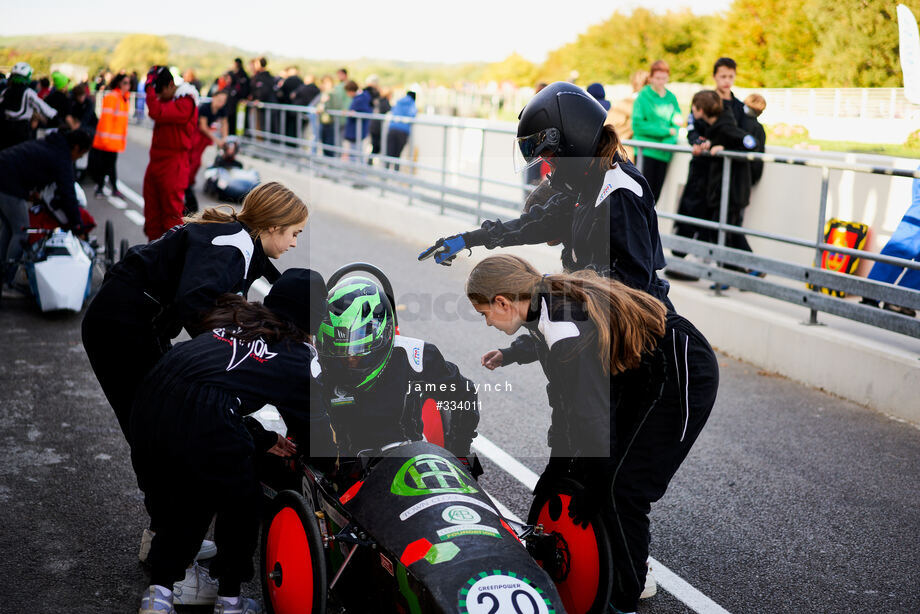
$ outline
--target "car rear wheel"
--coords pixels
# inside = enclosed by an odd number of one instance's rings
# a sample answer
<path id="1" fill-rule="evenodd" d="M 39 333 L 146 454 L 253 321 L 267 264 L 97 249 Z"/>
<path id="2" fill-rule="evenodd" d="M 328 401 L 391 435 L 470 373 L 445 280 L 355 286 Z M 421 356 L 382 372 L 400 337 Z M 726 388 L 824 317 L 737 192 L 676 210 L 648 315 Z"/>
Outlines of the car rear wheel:
<path id="1" fill-rule="evenodd" d="M 306 507 L 303 497 L 293 491 L 283 491 L 273 500 L 263 525 L 261 544 L 261 575 L 264 603 L 269 614 L 326 614 L 327 573 L 324 549 L 314 513 Z"/>

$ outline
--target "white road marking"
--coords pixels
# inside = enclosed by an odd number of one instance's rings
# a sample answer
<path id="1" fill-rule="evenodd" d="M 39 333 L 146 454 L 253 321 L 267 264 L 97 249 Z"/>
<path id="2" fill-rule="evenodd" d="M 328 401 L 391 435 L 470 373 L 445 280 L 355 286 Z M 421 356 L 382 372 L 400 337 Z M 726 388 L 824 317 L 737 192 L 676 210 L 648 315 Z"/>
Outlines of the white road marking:
<path id="1" fill-rule="evenodd" d="M 526 524 L 524 521 L 508 508 L 499 500 L 483 488 L 483 491 L 489 498 L 504 518 L 509 519 L 522 524 Z"/>
<path id="2" fill-rule="evenodd" d="M 126 209 L 124 212 L 125 216 L 134 223 L 139 226 L 143 226 L 145 222 L 144 216 L 140 213 L 132 209 Z"/>
<path id="3" fill-rule="evenodd" d="M 529 491 L 533 491 L 539 478 L 537 474 L 525 466 L 512 456 L 500 448 L 480 433 L 472 442 L 472 448 L 487 457 L 527 487 Z"/>
<path id="4" fill-rule="evenodd" d="M 659 586 L 699 614 L 729 614 L 726 610 L 677 575 L 658 561 L 650 557 L 649 561 Z M 473 440 L 471 448 L 480 453 L 515 478 L 532 492 L 540 476 L 534 472 L 481 434 Z M 498 508 L 503 514 L 508 513 L 507 517 L 522 522 L 495 499 L 489 495 Z"/>
<path id="5" fill-rule="evenodd" d="M 650 556 L 649 561 L 652 567 L 653 573 L 659 585 L 686 605 L 691 609 L 701 614 L 729 614 L 729 612 L 720 606 L 662 564 Z"/>
<path id="6" fill-rule="evenodd" d="M 120 210 L 124 210 L 128 207 L 125 202 L 115 197 L 111 196 L 106 196 L 106 200 L 115 208 Z"/>
<path id="7" fill-rule="evenodd" d="M 119 179 L 117 183 L 118 190 L 127 198 L 143 210 L 144 202 L 143 197 L 133 190 Z"/>

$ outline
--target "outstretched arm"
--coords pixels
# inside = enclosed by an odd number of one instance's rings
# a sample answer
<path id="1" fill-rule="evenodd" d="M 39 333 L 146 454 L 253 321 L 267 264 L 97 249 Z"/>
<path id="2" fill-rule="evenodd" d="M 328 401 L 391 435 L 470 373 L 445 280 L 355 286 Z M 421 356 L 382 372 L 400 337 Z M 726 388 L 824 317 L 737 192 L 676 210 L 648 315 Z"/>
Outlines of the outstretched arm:
<path id="1" fill-rule="evenodd" d="M 557 193 L 550 197 L 545 203 L 534 206 L 517 218 L 508 221 L 494 220 L 486 220 L 479 229 L 441 239 L 418 255 L 420 261 L 434 256 L 435 262 L 449 266 L 454 257 L 461 251 L 476 246 L 483 246 L 489 249 L 519 245 L 534 244 L 565 238 L 565 234 L 571 228 L 572 212 L 575 203 L 573 198 L 565 194 Z"/>

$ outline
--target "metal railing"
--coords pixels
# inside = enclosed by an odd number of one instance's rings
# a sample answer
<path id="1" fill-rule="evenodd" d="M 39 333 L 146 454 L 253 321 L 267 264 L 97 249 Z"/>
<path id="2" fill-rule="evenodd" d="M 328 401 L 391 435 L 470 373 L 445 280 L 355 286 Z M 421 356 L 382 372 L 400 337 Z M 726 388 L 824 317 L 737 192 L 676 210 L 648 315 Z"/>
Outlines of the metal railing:
<path id="1" fill-rule="evenodd" d="M 510 146 L 516 127 L 482 120 L 425 116 L 410 118 L 346 111 L 325 111 L 332 121 L 333 137 L 329 143 L 322 143 L 320 118 L 316 108 L 255 102 L 246 104 L 247 123 L 242 137 L 248 154 L 295 166 L 329 178 L 406 196 L 411 206 L 415 201 L 433 204 L 443 213 L 450 210 L 472 215 L 479 224 L 484 217 L 517 217 L 524 198 L 534 186 L 497 177 L 485 172 L 487 138 L 499 138 Z M 821 189 L 813 241 L 728 224 L 731 164 L 723 164 L 722 186 L 718 220 L 708 220 L 660 211 L 659 217 L 717 232 L 717 242 L 711 243 L 673 235 L 662 235 L 662 244 L 668 249 L 695 255 L 698 261 L 669 257 L 668 270 L 712 281 L 718 294 L 720 283 L 809 308 L 808 324 L 818 324 L 818 312 L 825 312 L 920 339 L 920 319 L 821 293 L 820 287 L 920 310 L 920 292 L 915 290 L 775 258 L 770 258 L 726 246 L 726 233 L 738 233 L 787 245 L 813 249 L 818 264 L 824 251 L 847 255 L 919 271 L 920 262 L 829 244 L 824 239 L 830 170 L 842 170 L 896 177 L 920 178 L 920 171 L 836 162 L 825 158 L 722 151 L 717 156 L 728 159 L 813 167 L 821 170 Z M 357 136 L 365 133 L 365 122 L 379 121 L 382 153 L 366 153 L 363 148 L 344 145 L 343 130 L 345 121 L 353 119 Z M 449 136 L 478 133 L 478 160 L 466 160 L 470 169 L 464 169 L 449 154 Z M 386 147 L 390 124 L 393 120 L 411 125 L 407 146 L 411 158 L 387 154 Z M 441 147 L 433 162 L 414 159 L 416 131 L 420 130 L 440 132 Z M 627 146 L 691 153 L 691 147 L 625 140 Z M 725 264 L 769 274 L 766 279 L 727 268 Z M 505 153 L 503 165 L 510 165 Z"/>
<path id="2" fill-rule="evenodd" d="M 524 195 L 532 188 L 522 183 L 488 176 L 484 171 L 486 140 L 489 135 L 513 136 L 515 130 L 505 125 L 497 126 L 485 120 L 424 116 L 414 118 L 348 111 L 327 110 L 323 113 L 331 118 L 333 140 L 327 143 L 322 143 L 320 118 L 315 107 L 309 107 L 256 102 L 247 104 L 247 121 L 243 139 L 248 151 L 267 158 L 295 164 L 299 168 L 310 168 L 334 179 L 347 179 L 358 185 L 376 187 L 384 191 L 407 195 L 411 202 L 416 200 L 437 205 L 442 213 L 448 209 L 475 216 L 477 225 L 486 216 L 518 211 Z M 471 130 L 480 134 L 479 154 L 475 172 L 459 170 L 449 166 L 448 144 L 452 134 Z M 382 153 L 367 153 L 345 145 L 344 126 L 349 119 L 355 120 L 355 135 L 365 134 L 368 122 L 379 121 Z M 414 159 L 415 137 L 418 128 L 440 131 L 441 149 L 435 164 Z M 387 146 L 392 121 L 411 125 L 406 147 L 410 153 L 410 159 L 387 154 Z M 449 185 L 465 181 L 468 187 Z M 293 118 L 296 123 L 292 131 L 290 124 Z"/>
<path id="3" fill-rule="evenodd" d="M 682 258 L 668 258 L 668 270 L 713 281 L 716 294 L 721 292 L 720 285 L 727 285 L 768 296 L 810 308 L 808 324 L 818 324 L 818 311 L 825 312 L 911 336 L 920 339 L 920 319 L 862 304 L 857 304 L 819 291 L 823 288 L 920 310 L 920 291 L 822 269 L 817 264 L 810 267 L 756 255 L 751 252 L 726 247 L 726 233 L 732 232 L 815 250 L 815 263 L 820 263 L 824 252 L 846 255 L 889 264 L 907 269 L 920 270 L 920 262 L 830 244 L 825 241 L 825 231 L 830 169 L 899 177 L 920 178 L 920 171 L 839 162 L 805 157 L 725 151 L 715 155 L 729 160 L 762 161 L 766 163 L 799 165 L 820 168 L 821 184 L 815 240 L 808 241 L 784 235 L 754 230 L 727 224 L 732 164 L 723 164 L 718 221 L 708 221 L 675 213 L 659 212 L 660 217 L 684 224 L 718 231 L 717 244 L 708 243 L 674 235 L 662 235 L 663 246 L 676 252 L 683 252 L 696 255 L 703 262 L 689 262 Z M 723 268 L 727 264 L 807 284 L 812 288 L 778 283 L 745 273 Z M 629 140 L 626 145 L 680 152 L 692 151 L 689 147 L 649 143 Z M 642 153 L 639 149 L 637 163 L 641 164 Z"/>

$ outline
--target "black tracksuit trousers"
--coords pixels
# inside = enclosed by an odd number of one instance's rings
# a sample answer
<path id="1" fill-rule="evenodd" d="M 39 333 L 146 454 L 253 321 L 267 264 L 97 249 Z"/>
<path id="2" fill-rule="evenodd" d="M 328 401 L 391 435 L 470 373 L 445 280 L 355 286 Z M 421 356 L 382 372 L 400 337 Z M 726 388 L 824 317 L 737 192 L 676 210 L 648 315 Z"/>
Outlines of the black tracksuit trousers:
<path id="1" fill-rule="evenodd" d="M 707 184 L 711 160 L 697 157 L 693 157 L 690 162 L 687 181 L 680 199 L 677 213 L 687 216 L 694 217 L 709 221 L 718 221 L 718 211 L 716 211 L 714 219 L 709 208 L 707 197 Z M 693 225 L 683 222 L 675 222 L 673 233 L 679 236 L 716 243 L 717 232 L 711 229 Z M 675 256 L 682 257 L 686 255 L 681 252 L 674 252 Z"/>
<path id="2" fill-rule="evenodd" d="M 153 320 L 160 307 L 139 289 L 114 276 L 106 280 L 89 306 L 82 322 L 82 336 L 83 344 L 93 370 L 103 391 L 114 411 L 124 435 L 130 444 L 129 429 L 132 403 L 143 379 L 154 366 L 166 349 L 153 333 Z"/>
<path id="3" fill-rule="evenodd" d="M 261 491 L 253 463 L 254 445 L 239 413 L 234 411 L 237 401 L 228 391 L 214 386 L 201 386 L 183 382 L 172 391 L 136 400 L 132 414 L 132 460 L 155 534 L 148 559 L 151 567 L 151 583 L 168 587 L 184 577 L 185 570 L 192 562 L 215 514 L 215 540 L 218 552 L 209 569 L 210 575 L 219 580 L 219 595 L 239 596 L 241 583 L 253 578 L 252 558 L 256 548 L 261 507 Z M 150 373 L 151 381 L 164 382 L 182 375 L 171 372 L 169 362 L 161 363 Z"/>
<path id="4" fill-rule="evenodd" d="M 717 360 L 708 342 L 692 325 L 685 321 L 666 331 L 666 336 L 671 337 L 662 349 L 666 358 L 666 378 L 660 399 L 650 407 L 643 407 L 633 411 L 623 407 L 617 408 L 616 423 L 617 440 L 611 465 L 613 470 L 612 497 L 605 504 L 602 513 L 610 538 L 614 562 L 614 582 L 611 605 L 624 612 L 635 612 L 645 581 L 650 539 L 648 515 L 652 504 L 660 499 L 707 421 L 716 398 L 719 377 Z"/>

